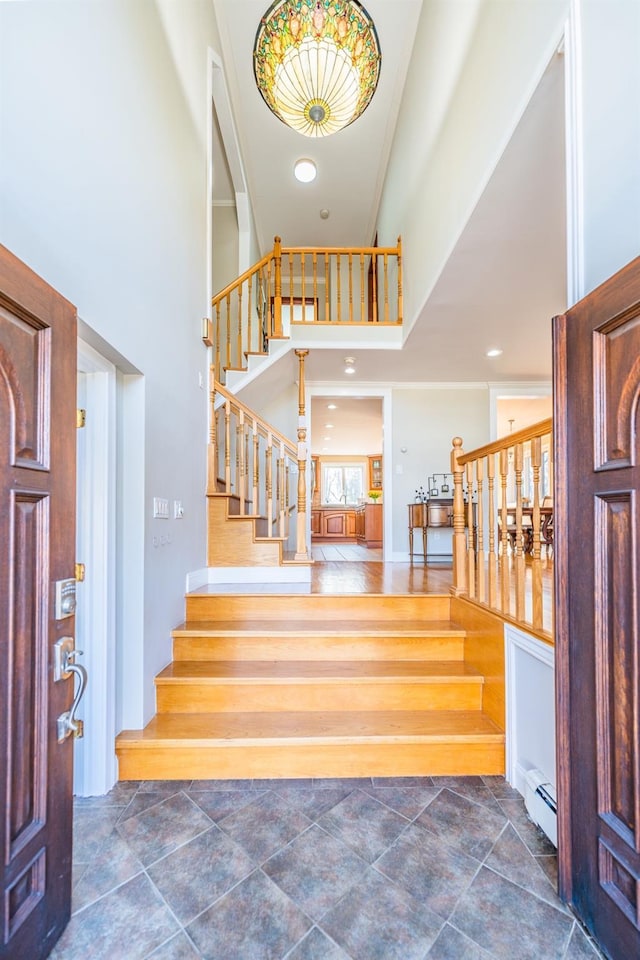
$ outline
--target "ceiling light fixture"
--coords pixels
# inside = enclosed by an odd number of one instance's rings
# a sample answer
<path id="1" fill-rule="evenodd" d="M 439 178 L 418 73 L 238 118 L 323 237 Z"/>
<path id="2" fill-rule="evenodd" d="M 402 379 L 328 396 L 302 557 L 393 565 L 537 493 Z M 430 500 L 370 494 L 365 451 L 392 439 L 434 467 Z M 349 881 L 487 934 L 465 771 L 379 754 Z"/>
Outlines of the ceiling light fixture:
<path id="1" fill-rule="evenodd" d="M 355 358 L 351 357 L 345 357 L 344 362 L 345 363 L 344 372 L 347 374 L 355 374 Z"/>
<path id="2" fill-rule="evenodd" d="M 337 405 L 334 403 L 330 403 L 328 404 L 327 405 L 327 409 L 332 410 L 337 409 Z"/>
<path id="3" fill-rule="evenodd" d="M 495 358 L 502 355 L 503 351 L 498 348 L 491 348 L 486 353 L 487 358 Z"/>
<path id="4" fill-rule="evenodd" d="M 376 29 L 370 16 L 358 0 L 307 0 L 275 0 L 262 17 L 256 35 L 253 54 L 254 74 L 259 91 L 272 112 L 286 124 L 306 136 L 319 137 L 335 133 L 358 118 L 370 103 L 378 82 L 381 58 Z"/>
<path id="5" fill-rule="evenodd" d="M 312 182 L 316 178 L 317 168 L 313 160 L 306 158 L 300 158 L 294 165 L 294 175 L 299 182 L 306 183 Z"/>

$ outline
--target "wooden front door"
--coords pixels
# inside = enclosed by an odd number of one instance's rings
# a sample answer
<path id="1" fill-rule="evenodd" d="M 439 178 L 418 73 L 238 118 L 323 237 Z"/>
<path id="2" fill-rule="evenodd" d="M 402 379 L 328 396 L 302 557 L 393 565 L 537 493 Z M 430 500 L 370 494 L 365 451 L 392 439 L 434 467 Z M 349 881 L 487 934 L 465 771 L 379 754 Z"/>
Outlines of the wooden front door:
<path id="1" fill-rule="evenodd" d="M 640 477 L 640 257 L 554 322 L 554 441 L 556 472 L 555 510 L 556 620 L 558 687 L 558 768 L 560 891 L 613 960 L 640 958 Z"/>
<path id="2" fill-rule="evenodd" d="M 46 957 L 67 923 L 70 912 L 72 832 L 72 737 L 58 743 L 57 718 L 69 709 L 73 694 L 73 678 L 53 681 L 53 644 L 62 637 L 74 635 L 74 616 L 56 619 L 55 582 L 74 578 L 75 510 L 75 443 L 76 309 L 5 249 L 0 247 L 0 798 L 0 853 L 3 876 L 0 921 L 0 958 L 37 960 Z"/>

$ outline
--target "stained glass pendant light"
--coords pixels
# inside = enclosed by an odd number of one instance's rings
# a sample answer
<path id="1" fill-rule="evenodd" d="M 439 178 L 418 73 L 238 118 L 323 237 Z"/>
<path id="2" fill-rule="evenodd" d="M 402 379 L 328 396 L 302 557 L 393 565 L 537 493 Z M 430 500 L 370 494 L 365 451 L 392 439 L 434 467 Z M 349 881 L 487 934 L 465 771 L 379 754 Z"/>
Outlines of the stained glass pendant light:
<path id="1" fill-rule="evenodd" d="M 374 24 L 364 7 L 356 0 L 275 0 L 261 19 L 254 46 L 254 70 L 257 86 L 268 106 L 283 122 L 306 136 L 315 137 L 326 136 L 336 132 L 357 119 L 369 104 L 377 86 L 381 60 L 379 44 Z"/>

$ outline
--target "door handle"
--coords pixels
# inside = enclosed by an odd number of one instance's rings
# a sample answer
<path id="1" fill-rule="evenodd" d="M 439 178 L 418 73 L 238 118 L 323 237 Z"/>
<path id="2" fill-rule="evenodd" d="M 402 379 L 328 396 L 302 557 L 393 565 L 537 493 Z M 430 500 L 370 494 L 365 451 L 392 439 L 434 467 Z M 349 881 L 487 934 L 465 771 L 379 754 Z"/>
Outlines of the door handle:
<path id="1" fill-rule="evenodd" d="M 71 734 L 77 738 L 83 738 L 83 721 L 75 717 L 78 706 L 86 688 L 88 678 L 86 669 L 81 665 L 73 662 L 76 655 L 83 653 L 75 649 L 73 637 L 63 637 L 54 645 L 54 681 L 62 681 L 76 674 L 79 680 L 71 708 L 60 715 L 57 719 L 57 725 L 58 743 L 64 742 Z"/>

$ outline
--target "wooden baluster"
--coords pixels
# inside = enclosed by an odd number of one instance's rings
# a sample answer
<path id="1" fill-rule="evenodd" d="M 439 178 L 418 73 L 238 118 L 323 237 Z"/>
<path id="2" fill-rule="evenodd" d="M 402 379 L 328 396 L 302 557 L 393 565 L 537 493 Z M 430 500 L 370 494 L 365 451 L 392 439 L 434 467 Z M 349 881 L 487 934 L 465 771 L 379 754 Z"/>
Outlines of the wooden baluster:
<path id="1" fill-rule="evenodd" d="M 241 498 L 241 485 L 240 458 L 241 439 L 240 434 L 239 422 L 236 418 L 235 433 L 235 463 L 234 488 L 237 496 Z M 241 509 L 239 514 L 243 515 L 243 510 Z"/>
<path id="2" fill-rule="evenodd" d="M 487 458 L 488 500 L 488 527 L 489 545 L 488 568 L 488 593 L 489 605 L 495 609 L 497 605 L 497 594 L 498 546 L 496 540 L 496 513 L 495 490 L 495 454 L 489 454 Z"/>
<path id="3" fill-rule="evenodd" d="M 237 448 L 236 452 L 237 470 L 237 490 L 240 501 L 240 515 L 245 515 L 245 510 L 246 493 L 245 484 L 246 471 L 245 452 L 245 431 L 244 410 L 240 409 L 237 428 Z"/>
<path id="4" fill-rule="evenodd" d="M 266 330 L 267 338 L 274 336 L 273 300 L 271 296 L 272 282 L 272 265 L 270 260 L 267 266 L 267 290 L 266 313 Z"/>
<path id="5" fill-rule="evenodd" d="M 466 464 L 466 486 L 467 508 L 467 575 L 468 597 L 475 600 L 476 594 L 474 531 L 473 492 L 473 463 L 471 462 Z"/>
<path id="6" fill-rule="evenodd" d="M 477 599 L 482 603 L 486 603 L 486 591 L 484 541 L 484 511 L 483 507 L 484 461 L 481 457 L 476 463 L 477 497 L 477 504 L 476 527 L 477 531 L 476 544 L 477 594 Z"/>
<path id="7" fill-rule="evenodd" d="M 386 252 L 384 255 L 384 322 L 389 323 L 389 291 L 388 268 L 388 255 Z"/>
<path id="8" fill-rule="evenodd" d="M 244 494 L 247 505 L 247 508 L 250 501 L 249 492 L 250 459 L 249 456 L 250 449 L 249 440 L 249 426 L 245 421 L 244 428 L 244 476 L 243 480 Z M 248 512 L 246 507 L 244 512 Z"/>
<path id="9" fill-rule="evenodd" d="M 273 440 L 271 432 L 267 431 L 267 441 L 265 461 L 266 496 L 267 514 L 267 536 L 272 537 L 273 515 L 273 485 L 272 481 L 273 463 Z"/>
<path id="10" fill-rule="evenodd" d="M 306 280 L 305 271 L 305 254 L 303 250 L 300 255 L 301 269 L 301 292 L 302 302 L 301 317 L 303 324 L 305 321 Z M 293 321 L 293 309 L 290 314 L 290 320 Z"/>
<path id="11" fill-rule="evenodd" d="M 362 323 L 366 322 L 365 309 L 365 262 L 364 253 L 360 252 L 360 278 L 361 298 L 360 321 Z"/>
<path id="12" fill-rule="evenodd" d="M 329 285 L 330 261 L 328 252 L 325 252 L 324 256 L 325 268 L 325 318 L 324 316 L 325 321 L 330 321 L 331 317 L 329 299 Z"/>
<path id="13" fill-rule="evenodd" d="M 238 289 L 238 309 L 237 332 L 237 365 L 238 369 L 243 369 L 243 345 L 242 336 L 243 330 L 242 307 L 242 284 Z"/>
<path id="14" fill-rule="evenodd" d="M 337 289 L 337 315 L 336 319 L 338 323 L 342 322 L 341 309 L 341 255 L 336 253 Z"/>
<path id="15" fill-rule="evenodd" d="M 254 417 L 253 422 L 253 491 L 252 495 L 253 503 L 252 513 L 255 515 L 260 515 L 259 487 L 260 479 L 259 440 L 258 425 L 257 421 Z"/>
<path id="16" fill-rule="evenodd" d="M 285 535 L 288 539 L 290 531 L 290 513 L 289 508 L 290 502 L 289 485 L 290 479 L 289 475 L 290 473 L 289 462 L 287 458 L 285 461 L 285 481 L 284 485 L 285 497 Z"/>
<path id="17" fill-rule="evenodd" d="M 307 542 L 307 529 L 308 525 L 307 512 L 307 482 L 306 475 L 308 455 L 306 440 L 307 431 L 305 401 L 305 380 L 304 363 L 309 351 L 297 349 L 295 352 L 299 363 L 298 388 L 298 423 L 297 438 L 298 442 L 297 453 L 298 476 L 297 495 L 296 546 L 295 560 L 310 560 Z"/>
<path id="18" fill-rule="evenodd" d="M 226 335 L 226 363 L 225 365 L 227 369 L 231 367 L 231 296 L 229 292 L 226 298 L 226 322 L 227 326 Z"/>
<path id="19" fill-rule="evenodd" d="M 451 592 L 456 596 L 466 595 L 467 591 L 465 556 L 466 551 L 463 482 L 464 466 L 458 463 L 458 458 L 463 455 L 461 437 L 455 437 L 452 442 L 453 448 L 451 454 L 451 471 L 454 483 L 453 512 L 452 563 L 453 572 Z"/>
<path id="20" fill-rule="evenodd" d="M 216 467 L 217 461 L 216 422 L 216 409 L 215 405 L 216 393 L 216 383 L 213 366 L 210 370 L 210 414 L 209 437 L 207 471 L 207 494 L 210 495 L 217 492 L 217 471 Z"/>
<path id="21" fill-rule="evenodd" d="M 225 400 L 225 493 L 231 493 L 231 463 L 230 459 L 231 437 L 231 407 L 229 399 Z"/>
<path id="22" fill-rule="evenodd" d="M 348 320 L 350 324 L 353 323 L 353 272 L 352 253 L 349 251 L 348 258 L 348 287 L 349 299 Z"/>
<path id="23" fill-rule="evenodd" d="M 372 256 L 372 320 L 375 324 L 379 321 L 378 312 L 377 290 L 378 286 L 377 279 L 378 261 L 378 255 L 374 253 Z"/>
<path id="24" fill-rule="evenodd" d="M 402 243 L 400 235 L 397 242 L 398 255 L 398 264 L 397 268 L 398 278 L 398 302 L 397 323 L 402 325 L 403 315 L 403 274 L 402 251 Z"/>
<path id="25" fill-rule="evenodd" d="M 508 481 L 508 449 L 501 449 L 500 454 L 501 507 L 500 511 L 501 537 L 500 571 L 501 575 L 501 610 L 506 613 L 510 613 L 510 592 L 509 549 L 510 541 L 508 527 L 507 491 Z"/>
<path id="26" fill-rule="evenodd" d="M 219 383 L 221 380 L 221 362 L 220 339 L 221 332 L 220 311 L 220 301 L 216 305 L 216 317 L 215 340 L 215 378 Z"/>
<path id="27" fill-rule="evenodd" d="M 293 254 L 291 251 L 288 256 L 289 270 L 289 319 L 291 323 L 293 317 L 294 301 L 294 259 Z"/>
<path id="28" fill-rule="evenodd" d="M 275 282 L 273 310 L 274 316 L 273 320 L 274 334 L 275 337 L 282 337 L 282 301 L 281 268 L 281 238 L 276 236 L 274 240 L 274 260 Z"/>
<path id="29" fill-rule="evenodd" d="M 535 437 L 531 442 L 531 455 L 533 479 L 532 542 L 532 621 L 534 628 L 542 628 L 543 624 L 542 568 L 541 559 L 541 535 L 540 494 L 540 472 L 542 457 L 541 437 Z"/>
<path id="30" fill-rule="evenodd" d="M 279 449 L 279 456 L 277 462 L 277 493 L 278 515 L 278 537 L 285 537 L 284 494 L 284 472 L 285 458 L 284 443 L 280 440 Z"/>
<path id="31" fill-rule="evenodd" d="M 522 517 L 522 492 L 523 482 L 522 478 L 523 466 L 523 443 L 517 443 L 514 448 L 514 462 L 516 502 L 515 567 L 515 615 L 518 620 L 524 621 L 525 615 L 525 592 L 524 588 L 525 566 L 524 552 L 525 546 Z"/>
<path id="32" fill-rule="evenodd" d="M 316 312 L 318 308 L 318 287 L 317 264 L 317 255 L 315 251 L 313 253 L 312 267 L 313 271 L 313 320 L 317 319 Z"/>
<path id="33" fill-rule="evenodd" d="M 247 351 L 252 353 L 252 289 L 254 274 L 252 274 L 248 281 L 247 312 Z"/>

